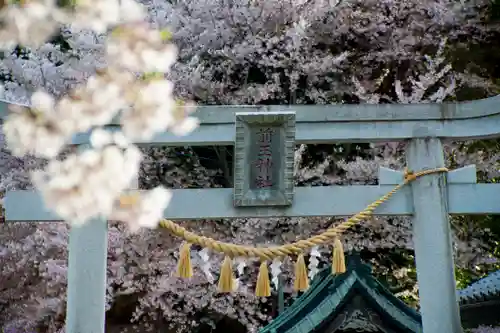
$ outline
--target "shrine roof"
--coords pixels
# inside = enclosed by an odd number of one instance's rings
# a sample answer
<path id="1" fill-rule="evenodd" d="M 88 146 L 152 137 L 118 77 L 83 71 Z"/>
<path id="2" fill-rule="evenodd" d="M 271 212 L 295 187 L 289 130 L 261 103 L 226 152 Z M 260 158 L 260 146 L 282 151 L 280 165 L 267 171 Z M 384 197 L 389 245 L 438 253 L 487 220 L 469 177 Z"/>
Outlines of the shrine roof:
<path id="1" fill-rule="evenodd" d="M 267 326 L 260 331 L 260 333 L 305 333 L 314 332 L 342 310 L 343 305 L 355 294 L 363 296 L 367 303 L 383 317 L 385 322 L 389 322 L 395 327 L 399 328 L 400 332 L 422 332 L 420 314 L 395 296 L 372 275 L 371 266 L 362 263 L 358 256 L 350 256 L 348 262 L 346 273 L 335 276 L 331 274 L 331 268 L 327 268 L 320 271 L 313 280 L 309 289 L 294 301 L 292 305 L 276 318 Z"/>
<path id="2" fill-rule="evenodd" d="M 460 304 L 462 305 L 481 302 L 490 300 L 494 298 L 500 298 L 500 270 L 492 273 L 472 284 L 465 288 L 456 292 L 459 299 Z"/>

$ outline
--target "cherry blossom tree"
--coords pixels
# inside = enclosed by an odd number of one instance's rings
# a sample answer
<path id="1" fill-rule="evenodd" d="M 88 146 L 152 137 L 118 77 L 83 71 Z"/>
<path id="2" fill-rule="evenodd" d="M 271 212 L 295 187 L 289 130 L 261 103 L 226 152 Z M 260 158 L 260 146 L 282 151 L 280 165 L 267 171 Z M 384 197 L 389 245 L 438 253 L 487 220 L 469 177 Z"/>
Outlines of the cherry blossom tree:
<path id="1" fill-rule="evenodd" d="M 500 328 L 498 328 L 487 326 L 481 326 L 476 329 L 472 330 L 473 333 L 493 333 L 500 332 Z"/>
<path id="2" fill-rule="evenodd" d="M 477 66 L 454 68 L 453 51 L 471 44 L 488 45 L 488 38 L 498 32 L 498 25 L 484 24 L 487 1 L 418 0 L 392 1 L 331 0 L 289 1 L 216 0 L 170 1 L 143 1 L 149 22 L 158 32 L 168 28 L 170 41 L 178 47 L 178 60 L 165 75 L 174 86 L 161 86 L 180 98 L 203 104 L 315 104 L 338 103 L 419 103 L 458 100 L 470 90 L 480 91 L 475 98 L 496 94 L 496 84 Z M 239 289 L 231 295 L 218 294 L 214 285 L 222 257 L 194 249 L 195 275 L 190 281 L 173 277 L 180 241 L 160 230 L 139 230 L 134 234 L 122 224 L 112 222 L 109 229 L 107 306 L 108 320 L 123 324 L 133 322 L 137 327 L 125 326 L 131 331 L 171 328 L 173 332 L 202 332 L 203 327 L 215 327 L 224 318 L 231 318 L 249 332 L 254 332 L 272 317 L 273 299 L 257 299 L 253 294 L 257 268 L 250 260 L 239 266 Z M 59 223 L 13 224 L 0 226 L 0 285 L 7 286 L 0 290 L 0 323 L 7 327 L 37 327 L 53 333 L 61 329 L 64 319 L 68 225 Z M 63 106 L 66 96 L 83 85 L 88 89 L 105 87 L 116 96 L 108 85 L 110 76 L 91 81 L 107 64 L 109 35 L 62 25 L 57 41 L 5 54 L 0 65 L 4 98 L 12 102 L 31 104 L 40 88 L 55 98 L 52 109 Z M 372 145 L 312 145 L 296 147 L 296 186 L 347 184 L 375 184 L 378 167 L 385 166 L 400 169 L 404 167 L 404 143 L 387 143 Z M 185 147 L 141 149 L 140 182 L 142 188 L 218 187 L 231 183 L 231 159 L 216 153 L 224 151 L 231 157 L 231 146 L 212 150 Z M 405 284 L 397 294 L 408 300 L 415 299 L 414 267 L 399 263 L 395 265 L 387 262 L 398 251 L 405 260 L 412 259 L 411 222 L 408 218 L 376 217 L 351 230 L 343 240 L 347 249 L 359 251 L 374 265 L 377 274 L 396 284 Z M 321 218 L 253 219 L 182 221 L 182 225 L 199 233 L 233 243 L 261 245 L 281 244 L 318 233 L 337 221 Z M 489 232 L 457 217 L 453 220 L 456 263 L 460 268 L 487 267 L 492 260 L 489 245 L 483 240 Z M 447 162 L 452 168 L 476 163 L 483 182 L 499 178 L 499 150 L 471 149 L 472 143 L 447 142 L 446 147 Z M 31 181 L 28 172 L 47 167 L 47 160 L 33 157 L 15 157 L 4 147 L 2 153 L 1 190 L 28 188 L 38 183 Z M 281 269 L 290 281 L 291 263 L 283 261 Z M 103 132 L 95 132 L 96 143 L 109 140 Z M 319 265 L 330 256 L 320 249 L 325 255 L 318 259 Z M 127 133 L 137 133 L 132 125 Z"/>

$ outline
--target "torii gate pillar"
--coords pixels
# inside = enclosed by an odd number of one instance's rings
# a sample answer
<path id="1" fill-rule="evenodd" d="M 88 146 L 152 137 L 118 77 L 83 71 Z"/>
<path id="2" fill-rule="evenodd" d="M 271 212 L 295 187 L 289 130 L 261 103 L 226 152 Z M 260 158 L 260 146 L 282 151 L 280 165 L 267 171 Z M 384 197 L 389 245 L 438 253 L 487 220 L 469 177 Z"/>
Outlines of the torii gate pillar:
<path id="1" fill-rule="evenodd" d="M 423 177 L 411 183 L 414 207 L 413 224 L 413 239 L 415 252 L 420 303 L 420 308 L 424 333 L 459 333 L 463 332 L 461 325 L 459 310 L 456 294 L 456 287 L 450 225 L 448 217 L 446 174 L 436 174 Z M 411 139 L 407 152 L 407 163 L 410 170 L 415 171 L 445 167 L 443 149 L 441 140 L 437 138 Z"/>

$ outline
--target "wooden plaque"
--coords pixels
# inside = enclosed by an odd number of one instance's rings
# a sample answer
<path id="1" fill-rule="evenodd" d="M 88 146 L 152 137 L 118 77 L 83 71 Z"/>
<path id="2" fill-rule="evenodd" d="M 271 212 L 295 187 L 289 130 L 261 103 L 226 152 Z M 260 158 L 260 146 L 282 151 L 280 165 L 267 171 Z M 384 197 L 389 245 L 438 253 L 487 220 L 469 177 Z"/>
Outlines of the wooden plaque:
<path id="1" fill-rule="evenodd" d="M 247 112 L 243 113 L 236 113 L 236 127 L 234 173 L 234 206 L 288 206 L 292 204 L 294 188 L 294 177 L 293 172 L 295 140 L 295 112 Z"/>

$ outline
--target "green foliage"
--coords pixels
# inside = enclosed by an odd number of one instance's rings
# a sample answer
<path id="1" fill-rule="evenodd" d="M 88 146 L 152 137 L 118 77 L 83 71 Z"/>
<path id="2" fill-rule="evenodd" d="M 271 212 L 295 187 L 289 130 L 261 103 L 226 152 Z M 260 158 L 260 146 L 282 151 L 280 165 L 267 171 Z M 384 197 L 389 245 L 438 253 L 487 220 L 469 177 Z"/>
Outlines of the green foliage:
<path id="1" fill-rule="evenodd" d="M 409 305 L 416 308 L 418 307 L 418 297 L 413 293 L 407 291 L 412 290 L 417 280 L 417 275 L 416 271 L 414 253 L 410 250 L 394 248 L 388 249 L 381 249 L 375 253 L 368 251 L 362 251 L 361 254 L 363 260 L 372 264 L 374 276 L 392 292 Z M 400 275 L 394 274 L 397 270 L 403 270 L 406 272 Z"/>
<path id="2" fill-rule="evenodd" d="M 455 271 L 455 277 L 456 281 L 457 289 L 462 289 L 466 287 L 472 283 L 476 278 L 476 276 L 472 270 L 468 269 L 464 269 L 456 266 Z"/>
<path id="3" fill-rule="evenodd" d="M 489 19 L 493 22 L 498 22 L 500 19 L 500 1 L 498 0 L 492 0 L 491 3 L 489 10 L 488 8 Z"/>

